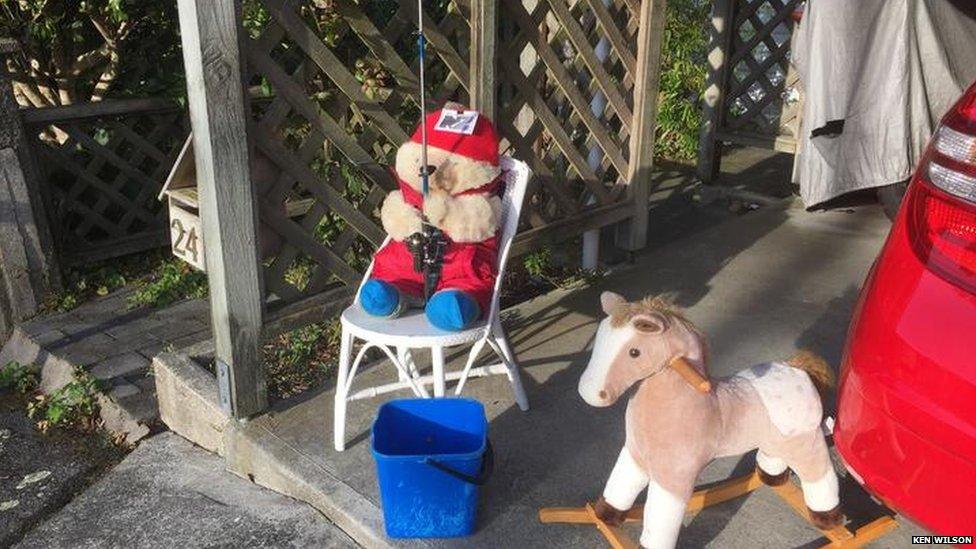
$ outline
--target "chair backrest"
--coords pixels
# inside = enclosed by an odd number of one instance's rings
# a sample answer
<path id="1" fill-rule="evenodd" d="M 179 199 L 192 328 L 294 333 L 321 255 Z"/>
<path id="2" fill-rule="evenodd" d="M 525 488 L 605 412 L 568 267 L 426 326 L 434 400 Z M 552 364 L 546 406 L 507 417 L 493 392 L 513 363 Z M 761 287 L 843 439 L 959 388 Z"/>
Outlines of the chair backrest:
<path id="1" fill-rule="evenodd" d="M 502 200 L 502 218 L 500 223 L 501 229 L 499 237 L 499 249 L 497 273 L 489 314 L 486 318 L 489 323 L 493 322 L 500 309 L 500 291 L 512 243 L 517 233 L 522 208 L 527 189 L 532 173 L 529 167 L 526 163 L 508 156 L 501 156 L 500 164 L 505 180 L 505 190 Z"/>
<path id="2" fill-rule="evenodd" d="M 494 286 L 489 315 L 485 317 L 489 324 L 494 321 L 499 311 L 500 303 L 500 291 L 511 246 L 518 229 L 519 220 L 525 196 L 532 172 L 526 163 L 507 156 L 501 156 L 500 165 L 505 182 L 505 191 L 502 197 L 502 207 L 498 245 L 498 258 L 497 271 L 498 275 Z M 369 278 L 373 269 L 372 261 L 367 269 L 354 297 L 354 302 L 358 303 L 360 290 Z M 389 242 L 391 237 L 387 236 L 383 243 L 377 248 L 380 249 Z"/>

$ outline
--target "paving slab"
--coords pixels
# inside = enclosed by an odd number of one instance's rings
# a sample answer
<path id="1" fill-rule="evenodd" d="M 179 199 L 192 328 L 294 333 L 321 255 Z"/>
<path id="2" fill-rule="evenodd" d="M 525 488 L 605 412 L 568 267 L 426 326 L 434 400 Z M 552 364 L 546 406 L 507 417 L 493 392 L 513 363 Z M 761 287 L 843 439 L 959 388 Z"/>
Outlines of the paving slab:
<path id="1" fill-rule="evenodd" d="M 224 470 L 223 460 L 171 433 L 165 433 L 146 440 L 102 479 L 43 524 L 27 534 L 17 547 L 29 548 L 168 547 L 312 547 L 333 548 L 356 547 L 353 541 L 308 505 L 257 486 Z"/>
<path id="2" fill-rule="evenodd" d="M 40 373 L 42 391 L 49 394 L 75 379 L 77 370 L 85 370 L 106 384 L 105 395 L 100 399 L 101 415 L 107 428 L 126 436 L 127 442 L 134 443 L 155 429 L 158 417 L 154 383 L 140 383 L 135 380 L 147 375 L 152 358 L 161 351 L 186 347 L 209 338 L 209 309 L 206 300 L 187 300 L 159 309 L 142 308 L 130 309 L 127 304 L 132 288 L 125 288 L 85 303 L 70 312 L 43 316 L 16 328 L 13 335 L 0 351 L 0 365 L 10 360 L 35 367 Z"/>
<path id="3" fill-rule="evenodd" d="M 669 294 L 708 335 L 713 353 L 712 373 L 722 376 L 759 362 L 789 357 L 799 348 L 811 348 L 837 364 L 857 291 L 889 228 L 879 208 L 827 213 L 808 213 L 789 201 L 778 207 L 765 208 L 640 255 L 635 265 L 621 270 L 587 290 L 554 292 L 506 311 L 504 321 L 523 371 L 532 410 L 523 413 L 515 405 L 505 376 L 471 380 L 465 392 L 486 404 L 496 456 L 495 476 L 482 494 L 477 534 L 463 540 L 434 540 L 426 545 L 454 547 L 600 547 L 602 542 L 594 527 L 539 524 L 536 518 L 539 507 L 580 505 L 598 496 L 624 439 L 624 402 L 608 409 L 589 408 L 577 395 L 576 385 L 587 360 L 596 324 L 600 320 L 599 294 L 609 288 L 633 300 L 649 294 Z M 382 538 L 378 492 L 369 444 L 369 426 L 380 401 L 410 395 L 405 391 L 376 399 L 349 403 L 346 452 L 335 452 L 332 446 L 332 390 L 328 386 L 317 393 L 277 404 L 273 411 L 238 428 L 237 445 L 227 450 L 231 468 L 255 473 L 255 480 L 320 501 L 317 505 Z M 689 518 L 679 543 L 680 547 L 798 547 L 816 543 L 819 537 L 769 490 L 760 491 Z M 717 460 L 703 472 L 700 483 L 718 481 L 754 468 L 754 456 Z M 878 508 L 846 477 L 843 483 L 847 513 L 857 520 L 869 519 Z M 382 364 L 358 375 L 354 388 L 396 380 L 394 368 Z M 876 543 L 875 547 L 901 547 L 919 530 L 906 522 L 899 530 Z M 318 485 L 304 477 L 303 471 L 316 471 Z M 355 505 L 357 516 L 346 511 Z M 460 367 L 456 358 L 448 367 Z"/>
<path id="4" fill-rule="evenodd" d="M 123 354 L 104 359 L 94 365 L 88 372 L 97 379 L 109 381 L 119 377 L 123 377 L 128 375 L 148 371 L 149 360 L 137 353 L 133 352 L 128 352 Z"/>

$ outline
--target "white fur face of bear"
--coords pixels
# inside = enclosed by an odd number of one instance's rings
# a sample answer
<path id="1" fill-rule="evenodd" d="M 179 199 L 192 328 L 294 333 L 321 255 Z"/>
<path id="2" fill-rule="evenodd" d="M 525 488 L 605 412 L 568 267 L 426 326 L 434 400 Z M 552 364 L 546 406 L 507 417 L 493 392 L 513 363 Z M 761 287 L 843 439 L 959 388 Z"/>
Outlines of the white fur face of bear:
<path id="1" fill-rule="evenodd" d="M 489 163 L 470 159 L 439 148 L 428 146 L 428 164 L 437 167 L 429 180 L 431 190 L 445 192 L 452 195 L 481 187 L 495 180 L 501 173 L 500 168 Z M 419 193 L 422 189 L 420 174 L 422 154 L 422 145 L 409 140 L 398 148 L 395 167 L 398 176 Z"/>

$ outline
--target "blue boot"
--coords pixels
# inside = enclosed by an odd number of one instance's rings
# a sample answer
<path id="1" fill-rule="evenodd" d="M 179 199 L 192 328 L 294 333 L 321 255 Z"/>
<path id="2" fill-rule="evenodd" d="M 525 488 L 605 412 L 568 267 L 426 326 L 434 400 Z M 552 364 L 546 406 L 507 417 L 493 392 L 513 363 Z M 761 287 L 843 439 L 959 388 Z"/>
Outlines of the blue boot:
<path id="1" fill-rule="evenodd" d="M 376 279 L 371 279 L 363 285 L 359 295 L 361 305 L 365 311 L 371 315 L 392 318 L 399 316 L 402 310 L 401 304 L 403 301 L 399 292 L 396 287 L 386 282 Z"/>
<path id="2" fill-rule="evenodd" d="M 437 328 L 447 331 L 458 331 L 463 330 L 480 317 L 480 308 L 477 302 L 470 296 L 459 290 L 448 289 L 437 292 L 431 297 L 426 306 L 425 311 L 429 321 Z"/>

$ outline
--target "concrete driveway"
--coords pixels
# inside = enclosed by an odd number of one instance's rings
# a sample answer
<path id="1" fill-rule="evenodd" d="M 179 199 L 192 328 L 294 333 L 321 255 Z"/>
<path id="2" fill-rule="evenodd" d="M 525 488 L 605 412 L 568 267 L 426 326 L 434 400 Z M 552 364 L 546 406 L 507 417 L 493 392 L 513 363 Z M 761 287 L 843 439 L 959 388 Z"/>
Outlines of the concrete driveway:
<path id="1" fill-rule="evenodd" d="M 798 348 L 810 348 L 837 365 L 857 291 L 890 226 L 878 208 L 808 214 L 795 204 L 785 203 L 733 219 L 640 255 L 634 265 L 623 268 L 591 289 L 558 291 L 506 311 L 505 322 L 522 368 L 532 408 L 526 413 L 516 409 L 505 376 L 471 380 L 465 392 L 485 403 L 489 414 L 491 436 L 497 457 L 495 475 L 481 499 L 478 531 L 472 538 L 428 542 L 445 547 L 600 547 L 603 541 L 594 527 L 539 524 L 536 518 L 540 506 L 577 506 L 598 496 L 623 440 L 623 402 L 609 409 L 588 408 L 576 394 L 576 382 L 585 365 L 599 313 L 599 293 L 609 288 L 633 299 L 650 294 L 669 294 L 711 339 L 714 375 L 726 375 L 751 364 L 790 356 Z M 351 402 L 348 413 L 348 450 L 339 454 L 332 449 L 332 391 L 326 390 L 298 401 L 280 403 L 274 411 L 250 422 L 241 429 L 235 468 L 262 482 L 310 501 L 341 525 L 355 524 L 357 541 L 384 540 L 368 431 L 378 400 Z M 767 488 L 690 517 L 679 541 L 682 547 L 792 547 L 818 545 L 819 533 L 806 525 Z M 846 477 L 842 489 L 846 510 L 856 523 L 877 514 L 877 506 Z M 700 481 L 704 484 L 752 470 L 755 458 L 749 453 L 741 458 L 719 460 L 707 468 Z M 380 365 L 357 376 L 356 387 L 387 382 L 396 376 L 388 365 Z M 910 534 L 922 532 L 907 523 L 874 545 L 890 548 L 910 544 Z"/>

